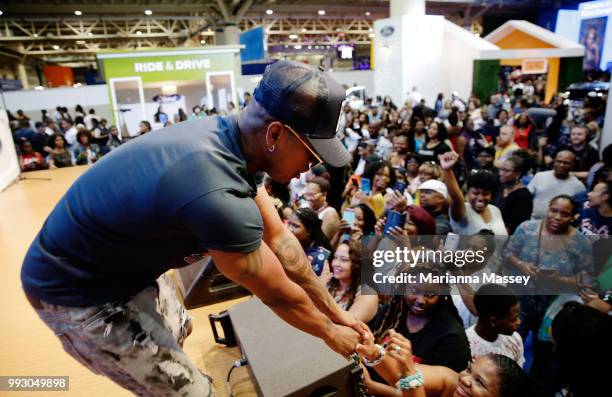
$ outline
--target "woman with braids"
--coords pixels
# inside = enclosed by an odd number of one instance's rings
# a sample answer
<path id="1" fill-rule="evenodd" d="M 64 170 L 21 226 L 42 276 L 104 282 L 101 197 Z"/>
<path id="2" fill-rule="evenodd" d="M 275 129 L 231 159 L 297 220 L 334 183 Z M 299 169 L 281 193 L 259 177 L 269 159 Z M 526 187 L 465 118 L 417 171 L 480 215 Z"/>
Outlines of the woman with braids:
<path id="1" fill-rule="evenodd" d="M 382 341 L 389 330 L 394 330 L 409 339 L 413 347 L 415 361 L 419 363 L 444 366 L 459 372 L 464 369 L 471 356 L 468 341 L 460 318 L 449 294 L 450 290 L 448 284 L 438 283 L 409 283 L 406 287 L 404 295 L 394 295 L 380 314 L 381 322 L 379 326 L 371 328 L 376 341 Z M 428 264 L 418 264 L 412 268 L 408 265 L 402 268 L 398 272 L 414 275 L 418 281 L 421 274 L 425 276 L 430 274 L 434 277 L 444 275 L 443 271 Z"/>
<path id="2" fill-rule="evenodd" d="M 397 332 L 391 331 L 385 347 L 378 347 L 371 343 L 358 346 L 356 350 L 367 364 L 374 365 L 374 370 L 384 379 L 384 383 L 374 381 L 364 369 L 365 386 L 370 394 L 376 396 L 405 397 L 538 397 L 536 385 L 515 361 L 508 357 L 496 354 L 484 355 L 467 364 L 467 368 L 460 373 L 445 367 L 419 364 L 415 362 L 410 341 Z"/>
<path id="3" fill-rule="evenodd" d="M 342 243 L 338 246 L 331 264 L 332 273 L 332 277 L 327 285 L 330 294 L 342 309 L 353 313 L 357 318 L 366 323 L 370 321 L 376 314 L 378 307 L 378 298 L 376 294 L 361 295 L 361 275 L 362 247 L 360 242 L 352 240 L 351 241 Z"/>
<path id="4" fill-rule="evenodd" d="M 309 208 L 300 208 L 291 215 L 287 224 L 288 228 L 298 240 L 305 252 L 309 257 L 315 273 L 322 281 L 326 282 L 330 278 L 329 264 L 327 259 L 323 262 L 316 261 L 314 255 L 320 248 L 324 248 L 331 253 L 332 249 L 328 240 L 321 228 L 322 222 L 314 211 Z"/>

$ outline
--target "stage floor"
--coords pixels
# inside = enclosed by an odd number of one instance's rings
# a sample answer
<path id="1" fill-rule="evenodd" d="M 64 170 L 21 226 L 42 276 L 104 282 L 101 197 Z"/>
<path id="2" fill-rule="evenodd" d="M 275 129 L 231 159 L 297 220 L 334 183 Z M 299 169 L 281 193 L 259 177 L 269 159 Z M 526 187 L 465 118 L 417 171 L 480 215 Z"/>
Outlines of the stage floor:
<path id="1" fill-rule="evenodd" d="M 61 169 L 24 173 L 26 179 L 13 184 L 0 193 L 0 292 L 0 311 L 2 318 L 0 333 L 0 376 L 70 376 L 70 392 L 37 392 L 36 396 L 59 395 L 98 397 L 120 397 L 133 395 L 106 378 L 92 374 L 64 352 L 59 341 L 37 316 L 24 297 L 19 276 L 21 264 L 26 251 L 47 216 L 68 188 L 88 167 L 82 166 Z M 227 396 L 225 380 L 233 361 L 239 358 L 238 348 L 226 348 L 215 344 L 208 320 L 208 314 L 219 312 L 248 298 L 242 298 L 189 311 L 194 318 L 194 331 L 185 343 L 185 351 L 200 368 L 205 368 L 214 378 L 214 385 L 217 396 Z M 255 396 L 246 368 L 239 368 L 232 373 L 232 389 L 235 397 Z M 0 391 L 0 396 L 10 394 Z M 50 178 L 41 180 L 33 178 Z"/>

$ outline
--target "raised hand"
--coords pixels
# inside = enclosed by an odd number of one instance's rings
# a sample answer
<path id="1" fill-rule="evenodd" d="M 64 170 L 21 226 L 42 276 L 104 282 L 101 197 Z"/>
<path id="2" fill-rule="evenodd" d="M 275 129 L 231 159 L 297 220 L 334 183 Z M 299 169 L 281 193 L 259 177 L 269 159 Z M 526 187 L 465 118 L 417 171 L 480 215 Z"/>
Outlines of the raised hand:
<path id="1" fill-rule="evenodd" d="M 375 231 L 377 235 L 382 236 L 386 222 L 387 218 L 386 217 L 382 217 L 376 222 L 375 227 Z"/>
<path id="2" fill-rule="evenodd" d="M 407 202 L 405 198 L 399 191 L 394 191 L 389 193 L 385 194 L 384 198 L 387 209 L 396 211 L 401 212 L 405 210 L 407 206 Z"/>
<path id="3" fill-rule="evenodd" d="M 444 170 L 452 170 L 452 169 L 458 161 L 460 157 L 459 154 L 453 151 L 451 151 L 438 155 L 438 160 L 439 158 L 441 168 Z"/>

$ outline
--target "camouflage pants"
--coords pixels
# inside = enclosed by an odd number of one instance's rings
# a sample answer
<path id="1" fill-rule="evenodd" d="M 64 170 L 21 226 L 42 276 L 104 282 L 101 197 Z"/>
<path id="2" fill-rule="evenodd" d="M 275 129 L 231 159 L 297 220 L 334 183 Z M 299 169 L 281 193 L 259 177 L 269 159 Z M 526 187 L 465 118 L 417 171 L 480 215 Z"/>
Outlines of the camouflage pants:
<path id="1" fill-rule="evenodd" d="M 211 378 L 200 371 L 184 352 L 181 347 L 191 328 L 191 318 L 178 299 L 173 285 L 165 275 L 157 280 L 158 288 L 149 286 L 127 301 L 84 308 L 75 308 L 53 305 L 41 302 L 43 309 L 36 311 L 40 318 L 51 328 L 61 341 L 65 351 L 96 374 L 105 375 L 121 386 L 140 396 L 160 396 L 204 397 L 214 395 Z"/>

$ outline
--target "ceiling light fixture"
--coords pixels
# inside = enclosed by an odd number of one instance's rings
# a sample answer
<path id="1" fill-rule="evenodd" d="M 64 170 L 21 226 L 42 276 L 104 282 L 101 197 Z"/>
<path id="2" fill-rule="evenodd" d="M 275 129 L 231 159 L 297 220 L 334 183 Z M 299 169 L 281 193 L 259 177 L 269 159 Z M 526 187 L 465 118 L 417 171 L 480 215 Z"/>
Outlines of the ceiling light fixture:
<path id="1" fill-rule="evenodd" d="M 318 13 L 320 15 L 324 15 L 326 14 L 325 10 L 319 10 Z"/>
<path id="2" fill-rule="evenodd" d="M 136 31 L 137 36 L 138 35 L 142 35 L 142 32 L 140 31 Z"/>
<path id="3" fill-rule="evenodd" d="M 368 11 L 366 12 L 365 13 L 366 16 L 370 16 L 372 14 Z"/>
<path id="4" fill-rule="evenodd" d="M 0 16 L 3 15 L 3 11 L 0 10 Z"/>
<path id="5" fill-rule="evenodd" d="M 369 36 L 370 38 L 374 38 L 375 36 L 375 34 L 374 33 L 370 33 Z"/>
<path id="6" fill-rule="evenodd" d="M 302 32 L 307 32 L 307 29 L 306 28 L 302 28 Z"/>
<path id="7" fill-rule="evenodd" d="M 79 10 L 75 10 L 74 13 L 76 16 L 81 16 L 82 14 L 83 13 Z"/>
<path id="8" fill-rule="evenodd" d="M 146 16 L 147 15 L 149 16 L 153 14 L 152 10 L 148 9 L 147 8 L 144 12 Z"/>
<path id="9" fill-rule="evenodd" d="M 58 50 L 61 48 L 57 45 L 53 45 L 52 49 L 53 48 L 54 50 Z"/>
<path id="10" fill-rule="evenodd" d="M 298 50 L 302 49 L 302 46 L 300 45 L 295 45 L 294 48 Z"/>
<path id="11" fill-rule="evenodd" d="M 296 34 L 290 34 L 289 37 L 289 39 L 297 39 L 298 37 L 298 35 Z"/>
<path id="12" fill-rule="evenodd" d="M 273 10 L 269 9 L 267 11 L 266 9 L 266 14 L 268 15 L 272 15 L 274 13 Z"/>
<path id="13" fill-rule="evenodd" d="M 87 36 L 91 36 L 94 34 L 92 32 L 88 32 L 87 35 Z"/>

